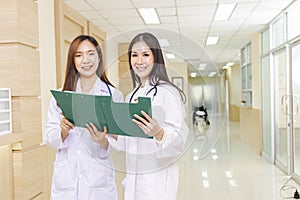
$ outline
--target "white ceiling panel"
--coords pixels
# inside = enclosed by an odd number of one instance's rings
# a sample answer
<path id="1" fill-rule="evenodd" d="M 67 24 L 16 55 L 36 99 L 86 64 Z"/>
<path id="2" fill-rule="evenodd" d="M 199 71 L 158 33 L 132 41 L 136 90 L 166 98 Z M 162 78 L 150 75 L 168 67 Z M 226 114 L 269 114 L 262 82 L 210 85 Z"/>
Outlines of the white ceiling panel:
<path id="1" fill-rule="evenodd" d="M 123 9 L 134 8 L 130 0 L 120 0 L 116 1 L 98 0 L 83 0 L 81 1 L 85 1 L 91 5 L 94 9 L 99 10 L 104 10 Z"/>
<path id="2" fill-rule="evenodd" d="M 215 5 L 206 5 L 202 6 L 198 6 L 182 7 L 184 6 L 178 7 L 178 15 L 183 16 L 187 16 L 200 15 L 204 15 L 209 14 L 213 15 L 215 11 L 217 6 Z"/>
<path id="3" fill-rule="evenodd" d="M 162 17 L 163 16 L 176 16 L 176 7 L 167 7 L 165 8 L 158 8 L 156 9 L 158 14 L 158 15 Z"/>
<path id="4" fill-rule="evenodd" d="M 208 55 L 216 65 L 222 67 L 223 63 L 235 60 L 240 60 L 238 54 L 243 46 L 249 43 L 254 35 L 265 27 L 268 23 L 282 12 L 293 0 L 155 0 L 151 1 L 147 0 L 116 0 L 112 1 L 102 0 L 63 0 L 72 8 L 91 21 L 102 30 L 107 33 L 107 37 L 124 42 L 130 42 L 130 39 L 138 33 L 148 31 L 154 33 L 159 38 L 164 38 L 169 40 L 170 46 L 163 49 L 175 53 L 180 57 L 187 62 L 197 64 L 201 61 L 208 60 Z M 218 3 L 237 3 L 234 11 L 228 21 L 213 22 L 213 18 L 215 14 Z M 161 24 L 155 25 L 146 25 L 139 14 L 137 8 L 146 8 L 151 7 L 155 8 L 160 18 Z M 213 46 L 205 46 L 206 36 L 220 36 L 219 43 Z"/>
<path id="5" fill-rule="evenodd" d="M 175 0 L 150 0 L 152 1 L 146 0 L 132 0 L 132 2 L 136 8 L 153 8 L 151 7 L 155 8 L 168 7 L 174 7 L 175 5 Z"/>
<path id="6" fill-rule="evenodd" d="M 98 10 L 99 14 L 100 12 L 104 18 L 114 19 L 117 18 L 132 18 L 134 17 L 139 18 L 139 14 L 137 10 L 135 9 L 115 9 L 113 10 Z"/>
<path id="7" fill-rule="evenodd" d="M 68 5 L 73 9 L 79 11 L 88 11 L 93 10 L 93 7 L 89 5 L 89 4 L 84 1 L 79 0 L 77 1 L 66 1 L 67 5 Z"/>

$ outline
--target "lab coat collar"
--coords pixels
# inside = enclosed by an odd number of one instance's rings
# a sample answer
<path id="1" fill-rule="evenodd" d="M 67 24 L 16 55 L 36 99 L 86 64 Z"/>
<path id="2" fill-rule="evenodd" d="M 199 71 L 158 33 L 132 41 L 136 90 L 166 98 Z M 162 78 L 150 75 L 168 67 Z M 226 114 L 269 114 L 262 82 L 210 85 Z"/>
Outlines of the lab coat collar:
<path id="1" fill-rule="evenodd" d="M 104 93 L 104 94 L 108 93 L 109 94 L 108 88 L 107 88 L 106 84 L 102 81 L 101 80 L 99 77 L 97 77 L 95 82 L 92 88 L 89 92 L 89 94 L 99 94 Z M 81 82 L 79 77 L 77 83 L 76 88 L 76 92 L 79 93 L 83 93 L 81 86 Z"/>

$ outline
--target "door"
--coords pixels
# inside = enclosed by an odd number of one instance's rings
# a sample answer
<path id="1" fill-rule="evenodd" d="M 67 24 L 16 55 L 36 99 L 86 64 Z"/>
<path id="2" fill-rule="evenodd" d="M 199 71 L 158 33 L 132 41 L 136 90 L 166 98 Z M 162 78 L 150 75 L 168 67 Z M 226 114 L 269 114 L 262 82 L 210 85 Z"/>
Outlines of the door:
<path id="1" fill-rule="evenodd" d="M 299 42 L 295 44 L 294 44 L 291 51 L 292 53 L 292 78 L 291 82 L 292 86 L 292 92 L 291 96 L 292 104 L 292 109 L 291 114 L 293 119 L 291 125 L 292 123 L 292 136 L 293 158 L 293 165 L 292 169 L 293 173 L 293 176 L 299 180 L 300 174 L 300 116 L 299 111 L 300 107 L 299 103 L 300 91 L 300 42 Z"/>
<path id="2" fill-rule="evenodd" d="M 290 154 L 289 145 L 289 116 L 288 118 L 289 110 L 289 103 L 290 99 L 288 93 L 288 73 L 286 52 L 286 48 L 282 48 L 282 49 L 278 51 L 273 54 L 274 72 L 275 73 L 274 84 L 275 88 L 274 93 L 275 98 L 274 99 L 274 110 L 275 118 L 274 116 L 275 123 L 274 121 L 275 145 L 275 164 L 285 172 L 289 173 L 289 163 L 288 159 Z"/>

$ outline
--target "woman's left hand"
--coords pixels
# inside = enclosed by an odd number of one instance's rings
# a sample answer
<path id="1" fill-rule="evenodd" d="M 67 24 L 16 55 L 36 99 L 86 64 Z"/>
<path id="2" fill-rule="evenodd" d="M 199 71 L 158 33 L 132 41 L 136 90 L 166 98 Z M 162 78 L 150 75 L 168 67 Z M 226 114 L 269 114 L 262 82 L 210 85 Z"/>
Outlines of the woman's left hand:
<path id="1" fill-rule="evenodd" d="M 134 114 L 135 119 L 132 119 L 132 121 L 138 125 L 143 131 L 146 135 L 157 137 L 155 138 L 160 139 L 162 138 L 163 130 L 158 123 L 156 119 L 150 117 L 146 112 L 142 111 L 141 110 L 142 115 L 146 118 L 144 118 L 136 114 Z"/>
<path id="2" fill-rule="evenodd" d="M 107 132 L 107 128 L 105 125 L 103 129 L 104 129 L 103 132 L 97 130 L 96 126 L 92 123 L 88 123 L 90 124 L 86 124 L 86 126 L 91 136 L 92 140 L 96 142 L 101 145 L 104 149 L 107 149 L 108 147 L 108 143 L 109 143 L 107 138 L 106 136 Z"/>

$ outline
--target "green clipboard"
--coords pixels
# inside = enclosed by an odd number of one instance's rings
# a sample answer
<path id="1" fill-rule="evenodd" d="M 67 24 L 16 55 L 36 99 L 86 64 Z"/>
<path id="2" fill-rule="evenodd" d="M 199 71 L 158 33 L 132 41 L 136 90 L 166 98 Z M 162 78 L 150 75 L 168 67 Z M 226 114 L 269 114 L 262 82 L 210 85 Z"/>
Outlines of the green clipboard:
<path id="1" fill-rule="evenodd" d="M 81 127 L 86 127 L 86 124 L 90 122 L 94 124 L 98 129 L 98 130 L 102 131 L 105 124 L 108 129 L 108 133 L 113 134 L 128 136 L 147 138 L 154 138 L 150 136 L 145 134 L 140 127 L 139 127 L 132 121 L 134 113 L 142 116 L 141 111 L 145 111 L 149 116 L 152 116 L 151 107 L 151 99 L 147 97 L 138 97 L 138 103 L 121 103 L 113 102 L 111 96 L 103 96 L 77 93 L 65 91 L 64 92 L 56 90 L 50 90 L 56 101 L 58 105 L 61 109 L 65 117 L 76 126 Z"/>

